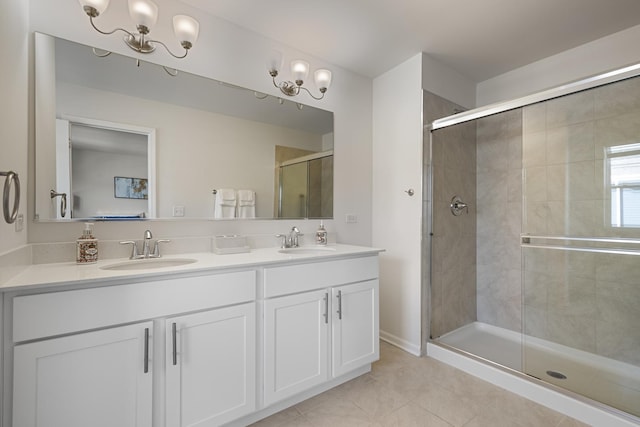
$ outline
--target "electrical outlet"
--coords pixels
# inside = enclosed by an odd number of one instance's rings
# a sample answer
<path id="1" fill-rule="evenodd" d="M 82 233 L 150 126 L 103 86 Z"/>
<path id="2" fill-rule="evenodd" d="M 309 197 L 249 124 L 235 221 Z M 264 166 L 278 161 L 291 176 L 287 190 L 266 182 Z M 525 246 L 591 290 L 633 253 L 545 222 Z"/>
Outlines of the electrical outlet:
<path id="1" fill-rule="evenodd" d="M 23 231 L 24 227 L 24 214 L 18 214 L 15 221 L 15 230 L 16 232 L 20 232 Z"/>
<path id="2" fill-rule="evenodd" d="M 173 217 L 184 217 L 185 215 L 185 207 L 181 205 L 175 205 L 177 206 L 173 206 Z"/>
<path id="3" fill-rule="evenodd" d="M 345 221 L 347 223 L 357 223 L 357 214 L 346 214 Z"/>

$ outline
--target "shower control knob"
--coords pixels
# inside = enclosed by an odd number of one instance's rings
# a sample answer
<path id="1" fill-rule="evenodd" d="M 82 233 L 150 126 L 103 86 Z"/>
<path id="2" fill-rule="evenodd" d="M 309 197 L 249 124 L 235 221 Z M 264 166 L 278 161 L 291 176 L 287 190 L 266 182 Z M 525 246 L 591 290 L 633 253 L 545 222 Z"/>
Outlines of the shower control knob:
<path id="1" fill-rule="evenodd" d="M 414 189 L 410 189 L 412 188 L 409 189 L 404 191 L 410 196 L 413 196 L 415 193 Z"/>

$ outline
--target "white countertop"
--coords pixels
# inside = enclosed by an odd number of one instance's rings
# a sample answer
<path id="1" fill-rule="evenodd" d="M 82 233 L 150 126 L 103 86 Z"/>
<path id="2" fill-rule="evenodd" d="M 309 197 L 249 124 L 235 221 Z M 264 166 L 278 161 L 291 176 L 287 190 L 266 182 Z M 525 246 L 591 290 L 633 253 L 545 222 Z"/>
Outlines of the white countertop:
<path id="1" fill-rule="evenodd" d="M 72 262 L 30 265 L 22 272 L 0 284 L 0 292 L 5 291 L 42 287 L 69 285 L 96 284 L 118 281 L 126 282 L 132 279 L 167 278 L 175 274 L 212 271 L 229 268 L 255 267 L 264 265 L 293 263 L 300 261 L 330 260 L 345 257 L 372 254 L 376 254 L 384 250 L 375 248 L 338 244 L 328 245 L 329 250 L 313 254 L 308 253 L 290 254 L 280 253 L 278 248 L 268 248 L 252 249 L 249 253 L 219 255 L 212 253 L 189 253 L 163 256 L 162 259 L 195 259 L 193 263 L 177 266 L 148 269 L 132 270 L 107 270 L 103 267 L 126 262 L 135 263 L 140 261 L 125 258 L 100 260 L 96 264 L 80 265 Z M 314 246 L 305 246 L 302 248 L 314 248 Z"/>

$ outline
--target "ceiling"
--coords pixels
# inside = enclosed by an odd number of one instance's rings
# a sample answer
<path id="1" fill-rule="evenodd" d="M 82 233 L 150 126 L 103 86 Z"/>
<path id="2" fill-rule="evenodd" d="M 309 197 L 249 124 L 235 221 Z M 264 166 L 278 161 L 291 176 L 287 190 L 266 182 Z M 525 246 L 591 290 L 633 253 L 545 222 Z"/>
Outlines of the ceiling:
<path id="1" fill-rule="evenodd" d="M 376 77 L 419 52 L 424 52 L 474 81 L 479 82 L 546 57 L 625 29 L 640 24 L 640 0 L 343 0 L 180 0 L 188 4 L 284 44 L 365 76 Z"/>

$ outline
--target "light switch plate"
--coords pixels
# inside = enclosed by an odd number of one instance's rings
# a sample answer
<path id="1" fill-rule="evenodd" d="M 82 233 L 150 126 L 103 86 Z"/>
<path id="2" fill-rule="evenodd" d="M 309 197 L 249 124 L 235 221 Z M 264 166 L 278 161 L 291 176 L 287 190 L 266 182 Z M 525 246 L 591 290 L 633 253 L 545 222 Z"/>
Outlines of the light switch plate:
<path id="1" fill-rule="evenodd" d="M 177 206 L 173 206 L 173 217 L 184 217 L 185 213 L 185 207 L 181 205 L 175 205 Z"/>
<path id="2" fill-rule="evenodd" d="M 20 232 L 23 231 L 24 227 L 24 214 L 18 214 L 15 221 L 15 230 L 16 232 Z"/>
<path id="3" fill-rule="evenodd" d="M 345 221 L 347 223 L 357 223 L 357 214 L 346 214 Z"/>

